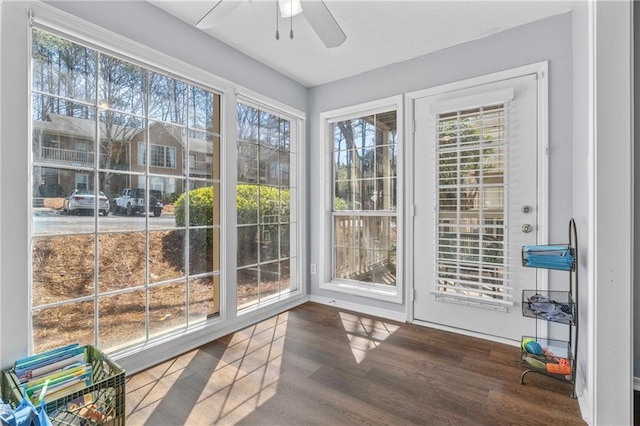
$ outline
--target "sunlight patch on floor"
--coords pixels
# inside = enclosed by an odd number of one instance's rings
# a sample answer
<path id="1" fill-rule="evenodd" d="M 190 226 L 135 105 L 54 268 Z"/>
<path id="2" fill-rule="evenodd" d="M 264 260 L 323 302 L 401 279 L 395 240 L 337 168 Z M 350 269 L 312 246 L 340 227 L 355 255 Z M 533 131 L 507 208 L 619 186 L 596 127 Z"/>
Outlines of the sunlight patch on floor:
<path id="1" fill-rule="evenodd" d="M 166 399 L 185 410 L 182 415 L 175 416 L 184 424 L 193 425 L 201 424 L 203 419 L 211 419 L 207 424 L 219 423 L 232 424 L 241 421 L 276 394 L 281 372 L 282 358 L 287 325 L 288 313 L 284 313 L 233 334 L 222 355 L 213 355 L 205 351 L 192 351 L 168 362 L 161 364 L 135 376 L 133 380 L 128 383 L 127 402 L 129 406 L 127 422 L 135 425 L 146 424 L 154 418 L 154 410 Z M 178 420 L 166 418 L 166 422 L 171 423 Z"/>
<path id="2" fill-rule="evenodd" d="M 381 321 L 346 313 L 341 312 L 340 315 L 344 329 L 347 334 L 351 350 L 355 360 L 359 364 L 364 360 L 369 352 L 377 347 L 397 330 L 399 326 Z"/>
<path id="3" fill-rule="evenodd" d="M 276 394 L 280 375 L 286 330 L 288 313 L 283 314 L 234 334 L 226 350 L 220 359 L 187 420 L 187 424 L 196 419 L 202 419 L 204 414 L 215 422 L 228 423 L 235 423 L 240 421 Z"/>

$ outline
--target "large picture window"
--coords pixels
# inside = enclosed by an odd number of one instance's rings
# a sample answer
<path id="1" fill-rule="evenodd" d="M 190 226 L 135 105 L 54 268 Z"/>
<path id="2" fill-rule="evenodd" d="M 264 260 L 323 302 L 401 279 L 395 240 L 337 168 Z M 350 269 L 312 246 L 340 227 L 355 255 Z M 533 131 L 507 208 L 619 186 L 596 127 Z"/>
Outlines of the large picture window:
<path id="1" fill-rule="evenodd" d="M 94 344 L 107 351 L 116 351 L 186 330 L 220 314 L 220 95 L 214 91 L 35 28 L 32 34 L 32 188 L 31 263 L 33 352 L 39 352 L 68 343 Z"/>
<path id="2" fill-rule="evenodd" d="M 398 261 L 399 231 L 398 214 L 399 160 L 398 111 L 396 105 L 377 107 L 364 114 L 353 111 L 345 115 L 335 111 L 336 118 L 329 117 L 326 121 L 331 162 L 331 184 L 329 202 L 330 217 L 327 228 L 330 232 L 330 240 L 325 245 L 330 261 L 322 287 L 396 301 L 402 297 L 398 289 Z"/>
<path id="3" fill-rule="evenodd" d="M 237 302 L 239 310 L 247 309 L 278 298 L 298 289 L 297 279 L 298 255 L 296 242 L 299 229 L 296 207 L 297 203 L 297 157 L 296 140 L 298 119 L 238 102 L 237 181 L 237 221 L 238 225 L 237 278 Z"/>

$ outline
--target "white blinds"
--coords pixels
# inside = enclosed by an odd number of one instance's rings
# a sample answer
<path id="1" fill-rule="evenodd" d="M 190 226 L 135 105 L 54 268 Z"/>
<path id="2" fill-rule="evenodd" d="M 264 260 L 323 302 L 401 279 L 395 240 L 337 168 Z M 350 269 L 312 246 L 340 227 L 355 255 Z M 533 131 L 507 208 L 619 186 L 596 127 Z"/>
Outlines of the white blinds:
<path id="1" fill-rule="evenodd" d="M 512 296 L 506 273 L 506 241 L 504 233 L 506 197 L 507 129 L 508 101 L 473 108 L 443 111 L 436 114 L 435 150 L 435 207 L 436 211 L 435 236 L 435 281 L 432 293 L 439 299 L 482 305 L 512 305 Z"/>

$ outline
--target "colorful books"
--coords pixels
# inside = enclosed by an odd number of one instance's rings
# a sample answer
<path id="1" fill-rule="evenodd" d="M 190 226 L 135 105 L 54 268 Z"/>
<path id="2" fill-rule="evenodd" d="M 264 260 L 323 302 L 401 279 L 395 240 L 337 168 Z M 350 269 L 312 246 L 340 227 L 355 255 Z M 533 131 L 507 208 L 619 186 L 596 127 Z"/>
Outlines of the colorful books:
<path id="1" fill-rule="evenodd" d="M 16 361 L 14 365 L 14 372 L 22 384 L 31 379 L 79 362 L 84 362 L 84 348 L 76 344 L 75 344 L 40 354 L 35 355 Z"/>
<path id="2" fill-rule="evenodd" d="M 74 344 L 54 350 L 24 358 L 15 362 L 14 371 L 28 397 L 35 404 L 39 403 L 42 398 L 51 401 L 83 389 L 92 384 L 93 368 L 91 364 L 86 362 L 85 347 Z"/>

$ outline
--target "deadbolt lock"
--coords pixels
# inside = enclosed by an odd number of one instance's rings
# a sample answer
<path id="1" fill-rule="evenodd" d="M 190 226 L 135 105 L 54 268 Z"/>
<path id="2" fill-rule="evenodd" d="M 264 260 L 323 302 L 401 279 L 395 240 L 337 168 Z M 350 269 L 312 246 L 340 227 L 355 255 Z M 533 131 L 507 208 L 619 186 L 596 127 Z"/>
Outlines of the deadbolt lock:
<path id="1" fill-rule="evenodd" d="M 531 212 L 532 210 L 531 206 L 526 205 L 522 207 L 522 212 L 526 214 Z"/>
<path id="2" fill-rule="evenodd" d="M 526 233 L 530 233 L 533 229 L 533 227 L 529 224 L 526 224 L 522 225 L 522 232 Z"/>

